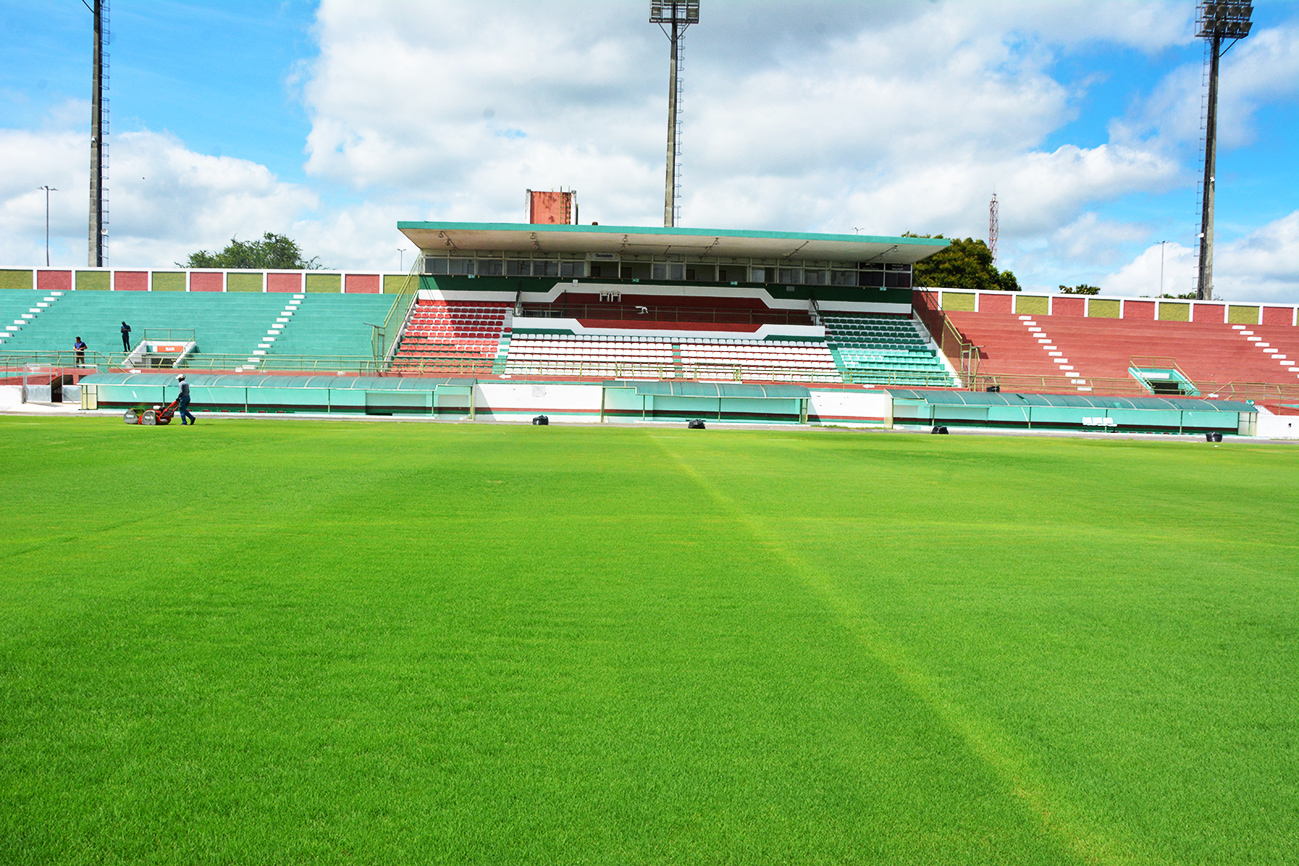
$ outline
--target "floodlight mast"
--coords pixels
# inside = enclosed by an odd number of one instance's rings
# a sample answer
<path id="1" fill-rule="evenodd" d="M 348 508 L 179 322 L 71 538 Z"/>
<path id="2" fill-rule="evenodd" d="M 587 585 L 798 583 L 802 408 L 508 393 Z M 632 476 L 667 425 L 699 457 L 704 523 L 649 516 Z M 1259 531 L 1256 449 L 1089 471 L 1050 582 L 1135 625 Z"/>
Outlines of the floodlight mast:
<path id="1" fill-rule="evenodd" d="M 1216 154 L 1216 139 L 1219 61 L 1221 55 L 1239 40 L 1247 36 L 1251 28 L 1252 2 L 1200 2 L 1198 9 L 1198 37 L 1209 39 L 1209 77 L 1205 124 L 1205 145 L 1201 224 L 1196 295 L 1197 300 L 1213 300 L 1213 260 Z M 1232 40 L 1226 49 L 1222 48 L 1223 39 Z"/>
<path id="2" fill-rule="evenodd" d="M 105 266 L 106 226 L 106 207 L 104 186 L 107 145 L 105 138 L 108 128 L 107 103 L 103 95 L 107 87 L 106 76 L 107 56 L 104 49 L 108 36 L 108 0 L 94 0 L 93 8 L 87 3 L 94 16 L 94 34 L 91 119 L 90 205 L 88 242 L 88 266 L 101 267 Z"/>
<path id="3" fill-rule="evenodd" d="M 678 127 L 677 119 L 679 84 L 678 78 L 679 52 L 680 44 L 689 25 L 698 23 L 700 0 L 663 0 L 663 2 L 651 2 L 650 23 L 657 23 L 671 41 L 667 144 L 664 227 L 671 227 L 675 225 L 677 169 Z"/>

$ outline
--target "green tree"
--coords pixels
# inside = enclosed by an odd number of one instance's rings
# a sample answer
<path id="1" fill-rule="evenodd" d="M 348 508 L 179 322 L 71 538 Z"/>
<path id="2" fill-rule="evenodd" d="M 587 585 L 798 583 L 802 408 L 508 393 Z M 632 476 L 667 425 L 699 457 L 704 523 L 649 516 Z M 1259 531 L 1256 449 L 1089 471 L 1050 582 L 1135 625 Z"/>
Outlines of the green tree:
<path id="1" fill-rule="evenodd" d="M 953 239 L 948 247 L 913 266 L 913 285 L 919 287 L 943 287 L 982 290 L 1021 291 L 1013 272 L 1008 270 L 1000 271 L 995 267 L 991 251 L 982 239 Z M 943 235 L 920 235 L 907 232 L 903 237 L 927 237 L 942 238 Z"/>
<path id="2" fill-rule="evenodd" d="M 214 254 L 203 250 L 191 254 L 185 262 L 177 262 L 176 266 L 190 268 L 241 269 L 260 270 L 309 270 L 322 269 L 317 258 L 305 259 L 299 245 L 287 236 L 266 232 L 261 239 L 244 242 L 233 238 L 224 250 Z"/>
<path id="3" fill-rule="evenodd" d="M 1080 284 L 1076 286 L 1070 287 L 1059 285 L 1059 292 L 1063 294 L 1092 295 L 1096 295 L 1100 293 L 1100 288 L 1086 284 Z"/>

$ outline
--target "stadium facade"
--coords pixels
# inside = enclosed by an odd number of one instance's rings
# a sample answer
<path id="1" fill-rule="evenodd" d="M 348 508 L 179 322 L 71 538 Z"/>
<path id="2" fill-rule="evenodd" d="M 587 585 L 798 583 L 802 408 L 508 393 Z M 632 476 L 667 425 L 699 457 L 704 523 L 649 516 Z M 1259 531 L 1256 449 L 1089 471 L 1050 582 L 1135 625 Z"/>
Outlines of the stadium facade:
<path id="1" fill-rule="evenodd" d="M 408 273 L 116 269 L 0 268 L 0 315 L 11 322 L 0 336 L 0 359 L 12 384 L 23 373 L 35 396 L 76 395 L 89 407 L 122 408 L 165 398 L 176 368 L 187 369 L 197 404 L 213 410 L 397 414 L 525 420 L 537 412 L 575 421 L 710 419 L 714 420 L 924 426 L 948 422 L 972 426 L 1250 433 L 1299 408 L 1299 310 L 1295 306 L 937 289 L 913 286 L 913 266 L 948 245 L 930 238 L 595 225 L 402 222 L 397 227 L 421 252 Z M 135 341 L 126 352 L 110 352 L 121 319 L 131 321 Z M 70 350 L 73 336 L 84 336 L 92 348 L 80 366 Z"/>

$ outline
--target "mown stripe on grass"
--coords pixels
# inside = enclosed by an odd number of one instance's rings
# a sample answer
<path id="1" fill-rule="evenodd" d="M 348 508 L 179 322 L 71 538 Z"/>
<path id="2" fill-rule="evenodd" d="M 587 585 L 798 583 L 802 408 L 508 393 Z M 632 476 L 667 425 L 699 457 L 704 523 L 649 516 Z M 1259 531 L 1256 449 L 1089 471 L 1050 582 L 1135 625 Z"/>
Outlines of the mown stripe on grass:
<path id="1" fill-rule="evenodd" d="M 869 653 L 886 667 L 904 688 L 931 709 L 952 734 L 958 737 L 1005 785 L 1030 816 L 1059 844 L 1063 853 L 1110 866 L 1153 862 L 1157 858 L 1149 851 L 1138 851 L 1134 841 L 1121 839 L 1088 816 L 1036 771 L 1007 734 L 944 694 L 903 649 L 887 639 L 881 626 L 826 573 L 811 566 L 782 535 L 787 523 L 774 524 L 742 508 L 738 502 L 713 483 L 677 449 L 669 448 L 662 437 L 650 437 L 695 485 L 737 523 L 755 545 L 774 555 L 829 607 L 841 625 Z"/>

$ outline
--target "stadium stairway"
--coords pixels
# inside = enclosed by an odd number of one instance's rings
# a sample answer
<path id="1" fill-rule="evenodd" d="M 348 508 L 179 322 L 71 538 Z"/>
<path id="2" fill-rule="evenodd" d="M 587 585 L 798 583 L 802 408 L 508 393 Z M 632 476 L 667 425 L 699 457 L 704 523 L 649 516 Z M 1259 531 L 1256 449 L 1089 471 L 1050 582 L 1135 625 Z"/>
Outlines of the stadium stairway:
<path id="1" fill-rule="evenodd" d="M 29 290 L 9 290 L 50 304 L 3 343 L 0 352 L 70 352 L 74 338 L 80 335 L 94 354 L 121 354 L 120 323 L 124 320 L 131 324 L 133 344 L 143 339 L 146 331 L 193 330 L 197 345 L 196 355 L 249 356 L 283 304 L 283 295 L 258 293 L 112 292 L 94 290 L 41 293 Z M 43 301 L 46 296 L 55 297 L 54 302 Z"/>
<path id="2" fill-rule="evenodd" d="M 5 323 L 4 331 L 0 331 L 0 353 L 11 351 L 19 332 L 34 326 L 38 318 L 60 300 L 65 293 L 58 291 L 44 292 L 28 289 L 0 289 L 0 320 Z"/>
<path id="3" fill-rule="evenodd" d="M 827 333 L 827 345 L 840 369 L 854 382 L 912 387 L 956 387 L 960 385 L 914 320 L 905 315 L 822 313 L 821 318 Z"/>
<path id="4" fill-rule="evenodd" d="M 288 296 L 275 320 L 246 362 L 261 369 L 275 369 L 277 357 L 311 358 L 316 360 L 373 358 L 372 331 L 370 323 L 382 323 L 392 304 L 392 297 L 380 294 L 353 294 L 299 293 Z"/>
<path id="5" fill-rule="evenodd" d="M 1214 386 L 1231 383 L 1299 384 L 1299 329 L 1286 326 L 1246 326 L 1221 323 L 1036 316 L 949 311 L 948 316 L 965 339 L 980 347 L 980 375 L 1067 377 L 1075 389 L 1090 392 L 1099 380 L 1135 382 L 1128 369 L 1133 365 L 1175 364 L 1195 385 Z"/>

